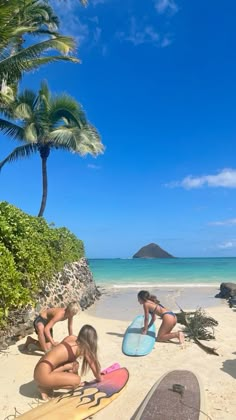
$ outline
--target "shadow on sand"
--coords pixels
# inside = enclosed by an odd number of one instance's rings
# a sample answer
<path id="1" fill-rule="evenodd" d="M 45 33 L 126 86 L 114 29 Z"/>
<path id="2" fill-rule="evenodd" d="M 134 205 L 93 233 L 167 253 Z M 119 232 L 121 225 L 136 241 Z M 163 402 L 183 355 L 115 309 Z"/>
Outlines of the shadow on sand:
<path id="1" fill-rule="evenodd" d="M 40 396 L 36 383 L 33 380 L 29 382 L 21 385 L 19 389 L 20 394 L 27 397 L 34 398 L 39 398 Z"/>
<path id="2" fill-rule="evenodd" d="M 34 380 L 33 380 L 29 382 L 21 385 L 19 389 L 20 394 L 23 396 L 29 397 L 31 398 L 38 399 L 43 402 L 40 393 Z M 68 390 L 64 390 L 58 391 L 60 390 L 56 391 L 53 391 L 53 397 L 55 398 L 59 396 L 62 396 L 68 393 L 69 394 Z"/>
<path id="3" fill-rule="evenodd" d="M 43 356 L 44 352 L 41 351 L 36 348 L 34 348 L 32 344 L 30 352 L 29 350 L 24 350 L 24 344 L 20 344 L 18 347 L 18 351 L 19 349 L 20 353 L 34 356 Z"/>
<path id="4" fill-rule="evenodd" d="M 222 366 L 221 370 L 227 373 L 232 376 L 232 377 L 236 379 L 236 358 L 233 360 L 227 360 L 223 362 L 223 368 Z M 236 352 L 232 353 L 236 355 Z"/>
<path id="5" fill-rule="evenodd" d="M 105 334 L 112 335 L 123 338 L 124 336 L 124 334 L 117 333 L 113 332 L 108 332 Z"/>

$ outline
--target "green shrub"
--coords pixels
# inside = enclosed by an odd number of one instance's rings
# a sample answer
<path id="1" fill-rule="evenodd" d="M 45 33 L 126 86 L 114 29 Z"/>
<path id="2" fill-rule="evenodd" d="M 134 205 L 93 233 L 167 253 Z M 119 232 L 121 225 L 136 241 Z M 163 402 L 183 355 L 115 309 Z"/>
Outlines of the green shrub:
<path id="1" fill-rule="evenodd" d="M 65 263 L 76 261 L 84 255 L 84 251 L 83 242 L 80 240 L 66 228 L 58 228 L 50 227 L 44 219 L 28 215 L 17 208 L 3 201 L 0 205 L 0 324 L 7 319 L 8 310 L 34 302 L 43 281 L 49 281 L 55 273 L 60 271 L 63 267 Z"/>

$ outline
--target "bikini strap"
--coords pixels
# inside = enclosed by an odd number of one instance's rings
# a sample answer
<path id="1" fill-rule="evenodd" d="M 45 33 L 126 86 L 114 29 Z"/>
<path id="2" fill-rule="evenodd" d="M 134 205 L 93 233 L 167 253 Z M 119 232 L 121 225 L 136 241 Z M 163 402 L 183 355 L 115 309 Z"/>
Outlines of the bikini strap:
<path id="1" fill-rule="evenodd" d="M 71 347 L 67 342 L 62 342 L 62 344 L 66 347 L 68 354 L 68 362 L 72 362 L 76 360 L 76 356 L 75 356 Z"/>

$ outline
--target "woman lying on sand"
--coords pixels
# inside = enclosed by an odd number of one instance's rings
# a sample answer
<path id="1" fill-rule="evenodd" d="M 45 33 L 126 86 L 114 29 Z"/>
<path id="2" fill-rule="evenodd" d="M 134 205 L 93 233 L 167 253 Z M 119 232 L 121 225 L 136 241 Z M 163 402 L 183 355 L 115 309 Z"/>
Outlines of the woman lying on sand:
<path id="1" fill-rule="evenodd" d="M 148 291 L 141 290 L 138 294 L 138 299 L 139 303 L 143 305 L 144 313 L 144 326 L 141 334 L 147 334 L 148 328 L 154 323 L 156 319 L 156 315 L 160 316 L 162 320 L 161 326 L 160 326 L 157 337 L 157 341 L 168 341 L 169 339 L 176 338 L 178 339 L 180 344 L 184 344 L 184 335 L 182 331 L 175 332 L 171 332 L 177 323 L 177 319 L 175 314 L 171 311 L 165 308 L 160 302 L 155 295 L 151 295 Z M 151 320 L 149 324 L 149 314 L 152 316 Z"/>
<path id="2" fill-rule="evenodd" d="M 67 337 L 59 344 L 40 359 L 35 368 L 34 373 L 34 378 L 38 386 L 42 399 L 47 400 L 52 393 L 54 389 L 74 389 L 79 386 L 81 382 L 81 378 L 78 374 L 78 369 L 79 365 L 76 360 L 79 355 L 83 357 L 81 372 L 82 376 L 86 371 L 90 367 L 97 381 L 101 381 L 100 366 L 97 356 L 97 332 L 91 325 L 84 325 L 79 332 L 78 337 L 71 335 Z"/>

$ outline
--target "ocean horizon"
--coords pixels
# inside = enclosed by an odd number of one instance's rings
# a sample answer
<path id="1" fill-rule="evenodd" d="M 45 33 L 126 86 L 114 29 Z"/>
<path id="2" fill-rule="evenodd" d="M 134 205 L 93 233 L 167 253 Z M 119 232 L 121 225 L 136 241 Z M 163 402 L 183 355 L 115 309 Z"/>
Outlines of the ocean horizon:
<path id="1" fill-rule="evenodd" d="M 107 259 L 103 258 L 99 259 L 88 259 L 89 265 L 93 275 L 96 284 L 101 287 L 118 289 L 133 288 L 172 287 L 207 287 L 211 286 L 218 287 L 223 282 L 235 282 L 236 274 L 236 257 L 221 257 L 199 258 L 174 258 L 152 259 L 135 259 L 129 258 L 125 259 L 119 258 Z"/>

